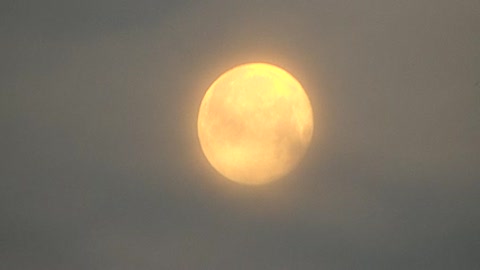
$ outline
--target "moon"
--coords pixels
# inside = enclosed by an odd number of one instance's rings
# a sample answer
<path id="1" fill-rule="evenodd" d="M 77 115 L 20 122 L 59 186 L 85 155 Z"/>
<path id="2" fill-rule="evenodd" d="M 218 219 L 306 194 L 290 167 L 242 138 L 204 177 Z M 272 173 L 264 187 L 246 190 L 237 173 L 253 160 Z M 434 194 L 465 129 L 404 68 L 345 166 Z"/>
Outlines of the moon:
<path id="1" fill-rule="evenodd" d="M 274 65 L 263 63 L 251 63 L 235 67 L 227 71 L 217 78 L 208 89 L 203 99 L 199 110 L 197 127 L 199 140 L 204 154 L 211 165 L 221 174 L 232 181 L 243 184 L 256 185 L 268 183 L 280 178 L 293 170 L 303 156 L 311 141 L 313 130 L 313 120 L 311 104 L 308 97 L 300 83 L 286 71 Z"/>

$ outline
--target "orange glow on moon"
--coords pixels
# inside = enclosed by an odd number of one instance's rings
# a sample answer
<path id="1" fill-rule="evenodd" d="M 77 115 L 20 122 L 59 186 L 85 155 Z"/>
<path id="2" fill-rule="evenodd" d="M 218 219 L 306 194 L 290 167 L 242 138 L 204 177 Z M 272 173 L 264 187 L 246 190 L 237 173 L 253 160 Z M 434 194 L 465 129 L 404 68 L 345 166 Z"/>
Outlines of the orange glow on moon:
<path id="1" fill-rule="evenodd" d="M 283 69 L 269 64 L 259 63 L 252 63 L 239 66 L 225 72 L 209 87 L 201 103 L 198 118 L 198 135 L 203 152 L 210 163 L 217 171 L 227 178 L 238 183 L 254 185 L 267 183 L 280 178 L 292 170 L 303 156 L 311 140 L 313 129 L 313 120 L 312 111 L 309 99 L 301 85 L 295 78 Z"/>

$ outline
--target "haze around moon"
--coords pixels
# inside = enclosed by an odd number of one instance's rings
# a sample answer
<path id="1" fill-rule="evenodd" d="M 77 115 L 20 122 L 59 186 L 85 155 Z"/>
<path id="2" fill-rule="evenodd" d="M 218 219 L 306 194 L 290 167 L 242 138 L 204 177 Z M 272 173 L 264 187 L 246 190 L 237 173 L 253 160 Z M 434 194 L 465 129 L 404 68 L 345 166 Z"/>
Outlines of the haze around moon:
<path id="1" fill-rule="evenodd" d="M 239 183 L 253 185 L 264 184 L 280 178 L 290 172 L 296 166 L 303 156 L 311 140 L 313 129 L 313 121 L 312 110 L 309 99 L 300 83 L 292 75 L 280 68 L 266 63 L 252 63 L 236 67 L 222 74 L 208 89 L 201 103 L 198 118 L 198 136 L 203 152 L 210 163 L 219 173 L 231 180 Z"/>

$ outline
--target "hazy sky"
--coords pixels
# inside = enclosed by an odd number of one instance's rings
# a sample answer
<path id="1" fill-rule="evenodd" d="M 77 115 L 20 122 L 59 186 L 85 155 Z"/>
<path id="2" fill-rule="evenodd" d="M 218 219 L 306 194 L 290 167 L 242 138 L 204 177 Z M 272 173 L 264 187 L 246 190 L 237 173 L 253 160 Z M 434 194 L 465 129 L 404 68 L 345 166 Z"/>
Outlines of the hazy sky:
<path id="1" fill-rule="evenodd" d="M 356 1 L 335 0 L 315 1 L 161 1 L 155 0 L 7 1 L 0 2 L 0 150 L 0 268 L 18 270 L 111 269 L 250 269 L 254 270 L 285 269 L 327 270 L 350 269 L 480 269 L 480 2 L 476 0 Z M 231 67 L 248 62 L 268 62 L 285 68 L 302 83 L 312 102 L 316 127 L 311 147 L 299 167 L 281 181 L 259 188 L 249 188 L 226 181 L 211 168 L 201 151 L 196 134 L 196 116 L 203 94 L 216 77 Z"/>

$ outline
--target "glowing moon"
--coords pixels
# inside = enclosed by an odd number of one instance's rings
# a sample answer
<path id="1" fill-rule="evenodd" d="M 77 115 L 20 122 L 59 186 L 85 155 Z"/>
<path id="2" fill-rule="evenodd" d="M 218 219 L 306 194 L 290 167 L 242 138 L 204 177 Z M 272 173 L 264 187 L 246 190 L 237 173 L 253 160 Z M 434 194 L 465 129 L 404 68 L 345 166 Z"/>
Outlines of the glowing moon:
<path id="1" fill-rule="evenodd" d="M 253 63 L 236 67 L 222 74 L 208 89 L 202 101 L 198 117 L 198 135 L 203 152 L 212 166 L 224 176 L 233 181 L 245 184 L 262 184 L 278 179 L 292 170 L 303 156 L 311 140 L 313 129 L 313 122 L 312 111 L 309 99 L 301 85 L 294 77 L 284 70 L 272 65 L 261 63 Z"/>

